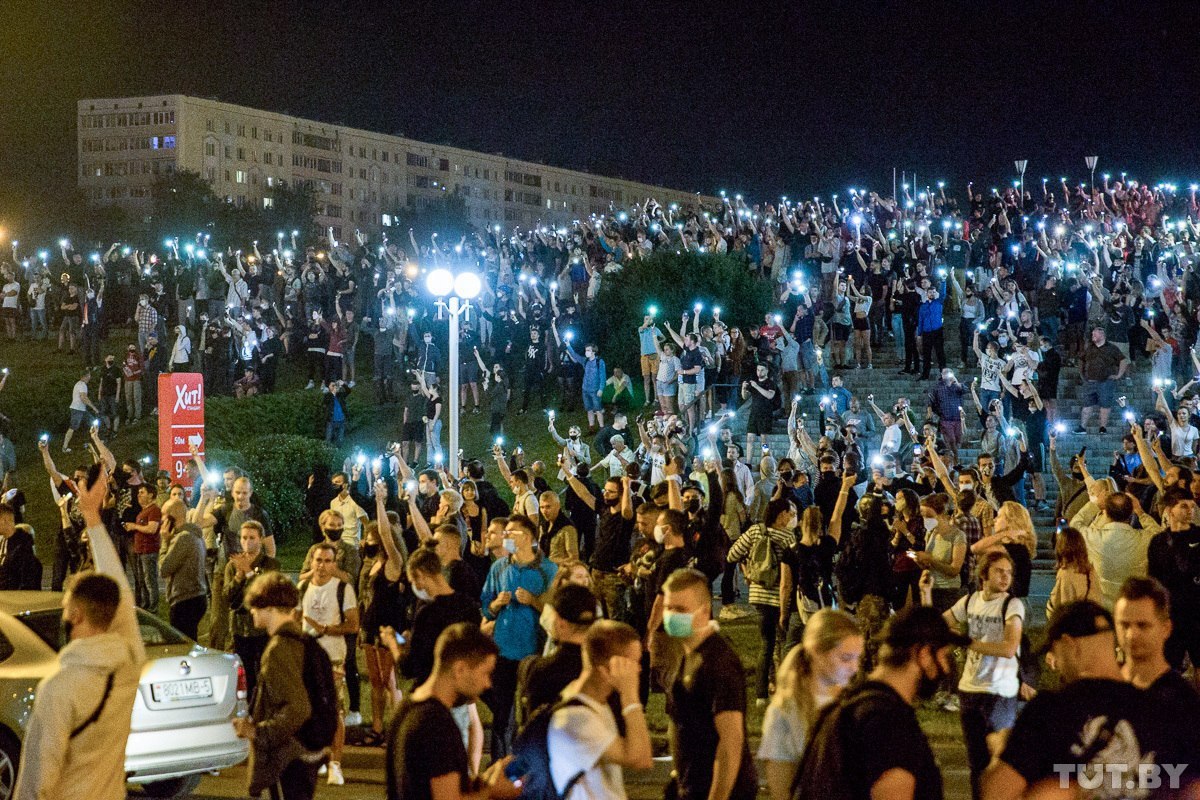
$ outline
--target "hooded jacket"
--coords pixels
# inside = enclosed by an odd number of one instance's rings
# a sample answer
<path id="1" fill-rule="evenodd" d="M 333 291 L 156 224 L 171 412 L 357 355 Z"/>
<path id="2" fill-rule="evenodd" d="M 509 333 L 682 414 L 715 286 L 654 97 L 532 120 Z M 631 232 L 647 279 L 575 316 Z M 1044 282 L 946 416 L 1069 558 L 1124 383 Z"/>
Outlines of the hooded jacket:
<path id="1" fill-rule="evenodd" d="M 137 622 L 132 594 L 108 532 L 102 525 L 86 528 L 97 572 L 115 579 L 121 594 L 116 614 L 107 632 L 71 641 L 59 652 L 54 671 L 39 683 L 24 740 L 15 795 L 16 800 L 124 800 L 126 793 L 124 762 L 133 706 L 146 656 Z M 72 738 L 71 734 L 99 710 L 96 720 Z M 104 700 L 109 675 L 113 676 L 112 690 Z"/>
<path id="2" fill-rule="evenodd" d="M 313 757 L 296 738 L 300 728 L 311 716 L 312 708 L 303 679 L 305 660 L 301 628 L 294 622 L 288 621 L 270 640 L 263 653 L 251 714 L 255 724 L 255 736 L 251 743 L 249 766 L 249 796 L 256 797 L 277 782 L 284 769 L 295 759 L 309 759 Z"/>
<path id="3" fill-rule="evenodd" d="M 167 540 L 163 542 L 159 556 L 159 571 L 166 582 L 168 604 L 172 605 L 206 594 L 208 589 L 206 573 L 206 548 L 200 529 L 192 523 L 185 523 Z"/>

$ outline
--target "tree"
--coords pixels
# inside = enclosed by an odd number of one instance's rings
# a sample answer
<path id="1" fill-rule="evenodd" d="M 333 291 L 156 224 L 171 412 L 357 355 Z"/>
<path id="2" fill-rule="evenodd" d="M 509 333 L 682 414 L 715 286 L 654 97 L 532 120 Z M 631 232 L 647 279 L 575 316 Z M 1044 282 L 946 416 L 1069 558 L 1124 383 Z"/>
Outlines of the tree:
<path id="1" fill-rule="evenodd" d="M 199 173 L 183 170 L 159 176 L 152 189 L 154 211 L 150 228 L 157 237 L 174 236 L 186 237 L 197 231 L 211 232 L 225 209 L 226 204 L 214 193 L 210 185 Z"/>

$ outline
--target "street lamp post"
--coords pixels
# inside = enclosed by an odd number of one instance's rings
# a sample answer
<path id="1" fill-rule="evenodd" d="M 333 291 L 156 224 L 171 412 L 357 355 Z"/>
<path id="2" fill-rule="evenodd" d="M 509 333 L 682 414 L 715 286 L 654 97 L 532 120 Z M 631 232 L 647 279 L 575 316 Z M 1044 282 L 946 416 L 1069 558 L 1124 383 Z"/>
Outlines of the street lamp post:
<path id="1" fill-rule="evenodd" d="M 459 473 L 459 418 L 460 414 L 459 335 L 459 317 L 464 316 L 469 320 L 470 302 L 480 294 L 481 282 L 479 275 L 470 271 L 461 272 L 456 276 L 444 268 L 431 270 L 426 279 L 426 287 L 436 298 L 440 316 L 443 309 L 449 314 L 449 402 L 448 427 L 449 451 L 447 461 L 449 474 L 456 477 Z"/>

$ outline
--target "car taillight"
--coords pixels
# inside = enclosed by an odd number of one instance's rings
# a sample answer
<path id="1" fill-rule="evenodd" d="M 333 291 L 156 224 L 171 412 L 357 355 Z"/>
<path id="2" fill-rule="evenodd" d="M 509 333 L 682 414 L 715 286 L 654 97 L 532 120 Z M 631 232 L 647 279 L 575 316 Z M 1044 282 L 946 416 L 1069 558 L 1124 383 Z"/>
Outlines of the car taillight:
<path id="1" fill-rule="evenodd" d="M 237 698 L 240 700 L 246 700 L 248 696 L 248 687 L 246 673 L 244 666 L 239 662 L 237 669 Z"/>

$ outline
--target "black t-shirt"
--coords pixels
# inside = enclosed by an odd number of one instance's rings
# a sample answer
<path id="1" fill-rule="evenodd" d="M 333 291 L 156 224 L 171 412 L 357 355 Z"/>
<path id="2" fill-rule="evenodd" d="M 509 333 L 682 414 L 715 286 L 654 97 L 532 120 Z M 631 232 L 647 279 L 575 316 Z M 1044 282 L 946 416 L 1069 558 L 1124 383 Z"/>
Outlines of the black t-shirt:
<path id="1" fill-rule="evenodd" d="M 438 596 L 419 606 L 414 614 L 409 653 L 401 667 L 402 674 L 415 680 L 416 685 L 423 683 L 431 674 L 434 661 L 434 649 L 438 636 L 450 625 L 460 622 L 467 622 L 477 625 L 482 621 L 478 596 L 471 597 L 455 592 L 448 595 Z"/>
<path id="2" fill-rule="evenodd" d="M 703 368 L 703 357 L 700 351 L 699 347 L 692 349 L 685 348 L 680 356 L 680 362 L 681 370 L 692 369 L 698 367 Z M 681 372 L 682 382 L 686 384 L 696 384 L 699 373 L 687 374 Z"/>
<path id="3" fill-rule="evenodd" d="M 1098 678 L 1088 678 L 1075 681 L 1058 690 L 1042 691 L 1022 710 L 999 758 L 1020 774 L 1030 785 L 1048 778 L 1057 781 L 1061 773 L 1055 772 L 1056 765 L 1070 764 L 1107 765 L 1129 765 L 1129 770 L 1136 770 L 1136 764 L 1196 764 L 1200 754 L 1195 751 L 1195 735 L 1187 730 L 1195 725 L 1194 718 L 1166 705 L 1167 684 L 1159 691 L 1142 691 L 1124 682 Z M 1137 778 L 1135 773 L 1120 778 Z M 1167 780 L 1163 773 L 1164 794 Z"/>
<path id="4" fill-rule="evenodd" d="M 594 548 L 591 557 L 590 566 L 604 572 L 613 572 L 629 561 L 633 526 L 633 520 L 624 518 L 617 507 L 603 508 L 599 512 Z"/>
<path id="5" fill-rule="evenodd" d="M 582 658 L 580 645 L 566 642 L 559 644 L 555 652 L 548 656 L 534 656 L 525 673 L 525 683 L 519 689 L 521 701 L 524 705 L 528 716 L 542 706 L 555 702 L 564 688 L 570 683 L 580 677 L 582 670 Z"/>
<path id="6" fill-rule="evenodd" d="M 805 758 L 800 768 L 805 774 L 805 783 L 811 786 L 824 785 L 828 782 L 850 783 L 848 794 L 854 798 L 871 798 L 871 788 L 880 777 L 890 770 L 900 769 L 915 777 L 914 800 L 942 800 L 942 778 L 933 753 L 918 722 L 915 709 L 887 683 L 868 680 L 831 710 L 838 712 L 821 716 L 806 752 L 818 754 L 836 751 L 841 755 L 841 775 L 820 775 L 820 760 Z M 841 737 L 832 743 L 819 741 L 830 737 Z"/>
<path id="7" fill-rule="evenodd" d="M 388 800 L 432 800 L 430 781 L 435 778 L 454 773 L 459 775 L 460 792 L 465 793 L 469 787 L 468 760 L 460 732 L 449 710 L 436 698 L 417 702 L 407 700 L 397 709 L 388 732 L 386 769 Z"/>
<path id="8" fill-rule="evenodd" d="M 773 380 L 768 379 L 763 381 L 756 381 L 763 391 L 775 393 L 770 398 L 766 397 L 751 385 L 749 389 L 749 395 L 751 403 L 751 411 L 752 415 L 771 416 L 776 407 L 778 399 L 778 387 Z"/>
<path id="9" fill-rule="evenodd" d="M 743 733 L 745 728 L 746 698 L 744 682 L 739 678 L 745 673 L 741 661 L 726 639 L 721 634 L 712 634 L 685 658 L 679 673 L 667 694 L 667 712 L 672 722 L 672 750 L 675 757 L 679 800 L 700 800 L 707 797 L 712 780 L 713 764 L 719 739 L 714 718 L 722 712 L 734 711 L 743 714 Z M 740 769 L 728 800 L 753 800 L 757 792 L 757 775 L 747 744 L 748 737 L 743 735 Z"/>
<path id="10" fill-rule="evenodd" d="M 1161 582 L 1170 591 L 1172 619 L 1177 633 L 1190 633 L 1200 626 L 1200 586 L 1195 581 L 1200 578 L 1200 527 L 1193 526 L 1184 531 L 1162 531 L 1151 539 L 1148 549 L 1148 574 Z"/>
<path id="11" fill-rule="evenodd" d="M 469 599 L 473 598 L 477 609 L 480 605 L 480 600 L 482 589 L 482 584 L 474 570 L 461 559 L 457 559 L 443 570 L 448 583 L 453 591 Z"/>

